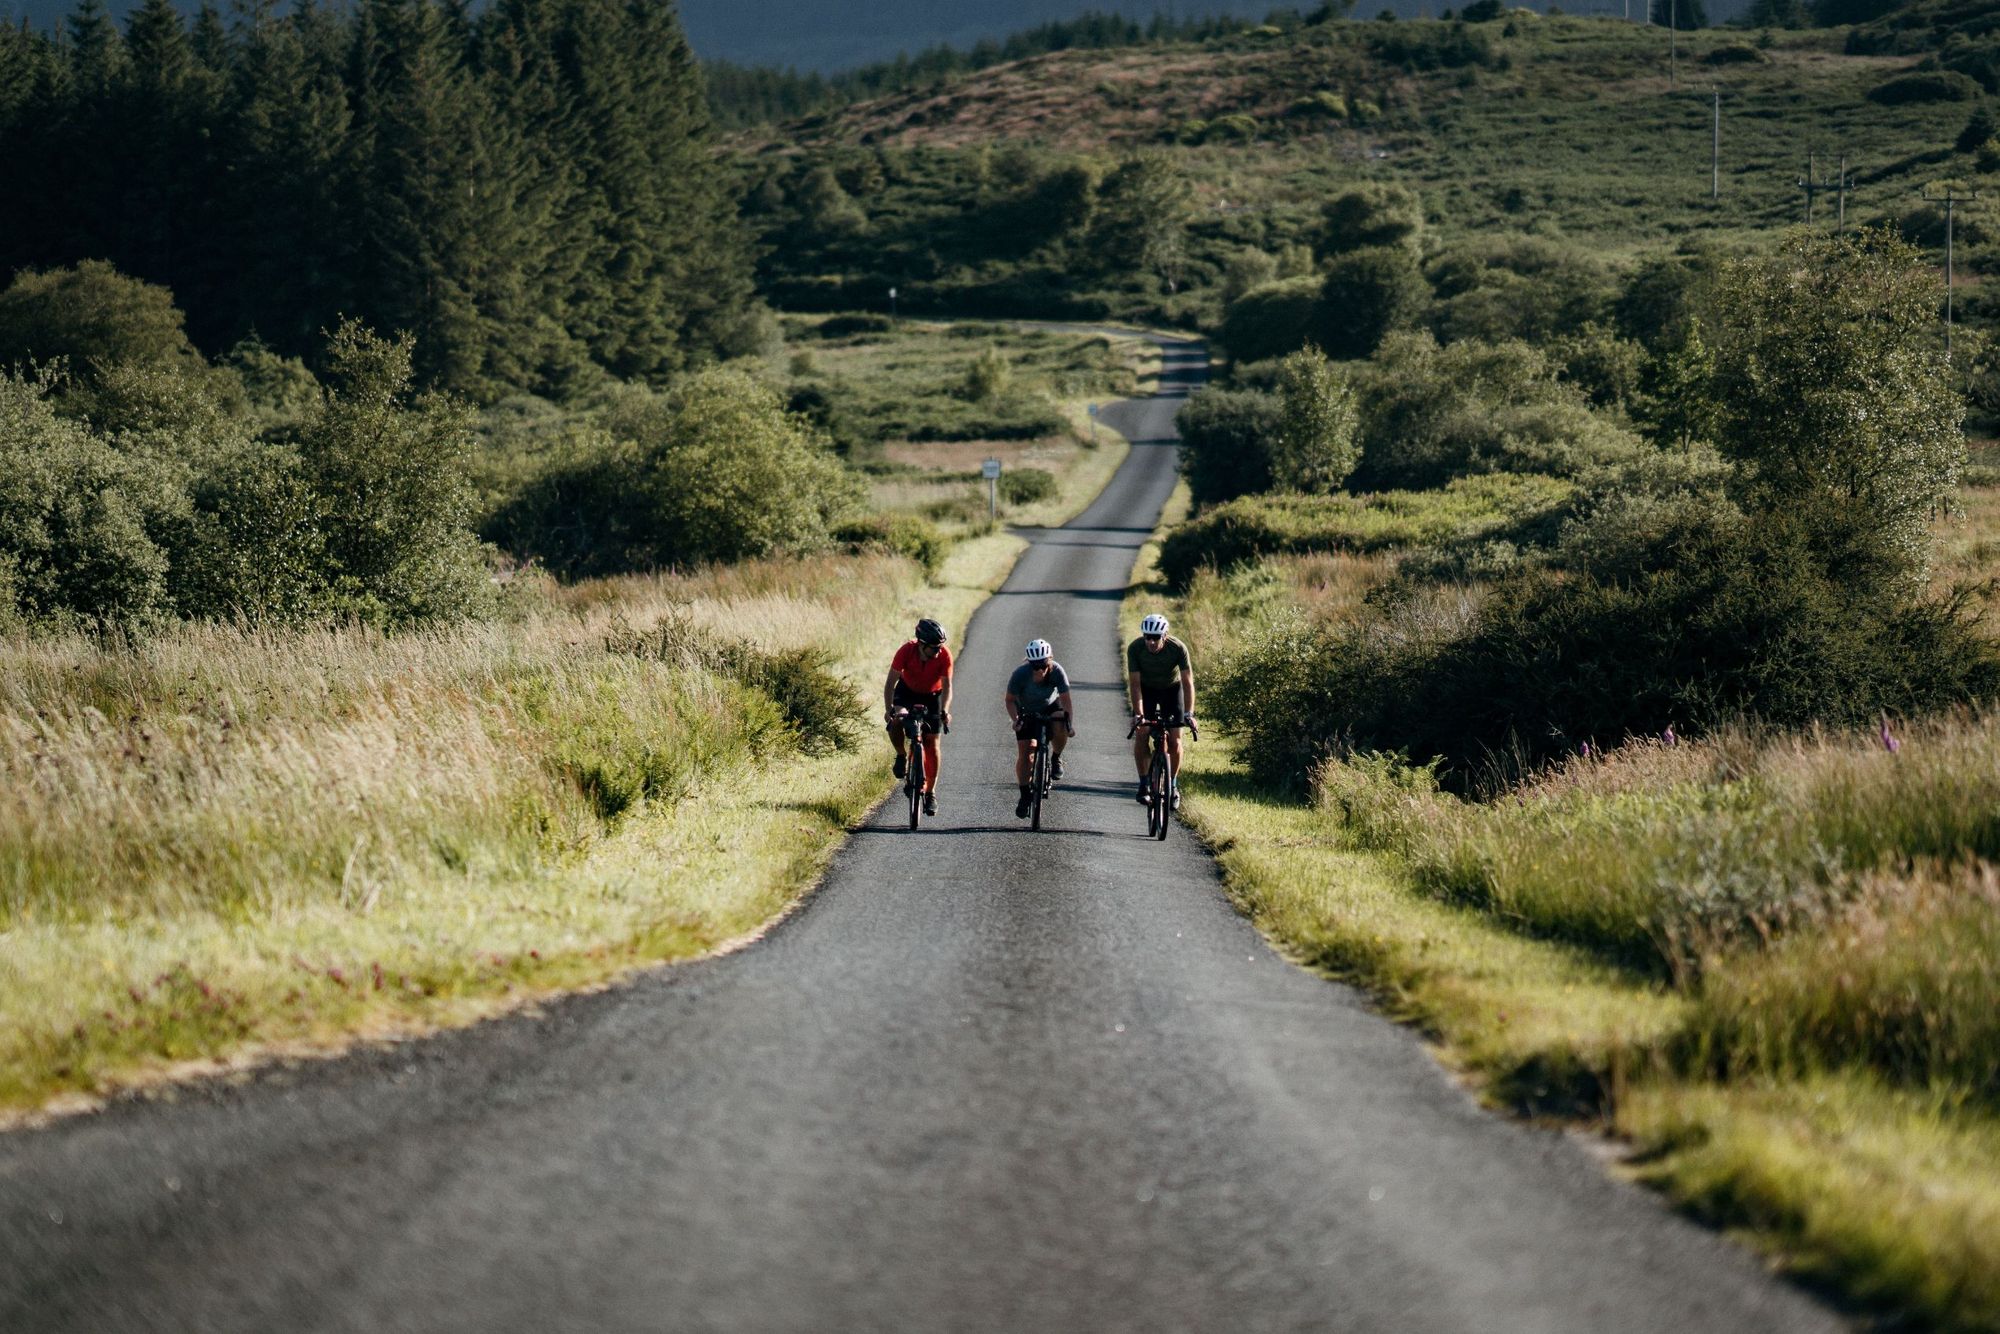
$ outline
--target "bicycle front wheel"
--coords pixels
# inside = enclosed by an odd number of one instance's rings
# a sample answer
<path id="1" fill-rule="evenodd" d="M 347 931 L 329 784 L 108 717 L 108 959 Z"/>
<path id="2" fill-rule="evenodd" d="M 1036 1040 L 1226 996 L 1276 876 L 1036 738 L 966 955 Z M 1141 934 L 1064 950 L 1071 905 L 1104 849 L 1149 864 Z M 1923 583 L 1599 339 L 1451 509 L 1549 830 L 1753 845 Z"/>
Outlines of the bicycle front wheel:
<path id="1" fill-rule="evenodd" d="M 922 803 L 925 775 L 921 744 L 913 745 L 906 791 L 908 802 L 908 827 L 913 831 L 919 829 L 922 813 Z"/>
<path id="2" fill-rule="evenodd" d="M 1042 803 L 1047 786 L 1048 755 L 1046 737 L 1037 745 L 1031 776 L 1031 829 L 1041 830 Z"/>
<path id="3" fill-rule="evenodd" d="M 1169 819 L 1167 765 L 1164 757 L 1156 747 L 1148 775 L 1148 836 L 1164 840 Z"/>

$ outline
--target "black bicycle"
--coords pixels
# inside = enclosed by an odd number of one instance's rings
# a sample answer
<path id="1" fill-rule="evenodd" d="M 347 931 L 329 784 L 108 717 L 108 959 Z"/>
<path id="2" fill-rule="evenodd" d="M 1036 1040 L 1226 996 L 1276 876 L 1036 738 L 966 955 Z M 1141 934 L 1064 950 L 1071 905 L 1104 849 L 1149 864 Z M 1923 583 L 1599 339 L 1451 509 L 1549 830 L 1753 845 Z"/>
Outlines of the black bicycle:
<path id="1" fill-rule="evenodd" d="M 1198 729 L 1192 716 L 1180 714 L 1166 714 L 1157 717 L 1134 720 L 1128 739 L 1143 726 L 1149 731 L 1150 758 L 1144 788 L 1149 838 L 1164 840 L 1172 823 L 1173 805 L 1173 776 L 1166 748 L 1166 736 L 1171 729 L 1185 726 L 1192 740 L 1198 740 Z"/>
<path id="2" fill-rule="evenodd" d="M 926 729 L 949 731 L 948 726 L 940 721 L 933 725 L 929 711 L 904 707 L 897 711 L 906 739 L 907 764 L 904 790 L 908 803 L 910 830 L 918 829 L 921 821 L 926 773 L 923 734 Z"/>
<path id="3" fill-rule="evenodd" d="M 1067 728 L 1067 717 L 1060 713 L 1040 713 L 1023 716 L 1016 734 L 1031 743 L 1032 753 L 1030 761 L 1030 821 L 1032 830 L 1040 830 L 1043 801 L 1054 785 L 1050 774 L 1052 726 L 1059 721 Z"/>

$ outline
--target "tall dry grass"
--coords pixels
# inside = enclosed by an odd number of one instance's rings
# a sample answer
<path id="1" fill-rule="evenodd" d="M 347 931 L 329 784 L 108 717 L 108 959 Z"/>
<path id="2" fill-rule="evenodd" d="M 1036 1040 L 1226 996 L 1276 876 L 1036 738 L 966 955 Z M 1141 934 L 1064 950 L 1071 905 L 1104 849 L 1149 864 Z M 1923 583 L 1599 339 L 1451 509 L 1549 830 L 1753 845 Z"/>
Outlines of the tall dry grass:
<path id="1" fill-rule="evenodd" d="M 1901 1081 L 1947 1081 L 1982 1099 L 2000 1099 L 2000 902 L 1993 888 L 2000 851 L 2000 717 L 1963 715 L 1871 734 L 1727 735 L 1694 744 L 1654 739 L 1599 757 L 1582 756 L 1496 800 L 1473 804 L 1440 792 L 1428 771 L 1365 755 L 1323 767 L 1317 794 L 1363 845 L 1397 853 L 1429 894 L 1480 909 L 1529 933 L 1576 942 L 1626 966 L 1661 977 L 1698 1000 L 1681 1054 L 1713 1068 L 1797 1071 L 1860 1064 Z"/>
<path id="2" fill-rule="evenodd" d="M 906 563 L 885 556 L 762 563 L 707 575 L 668 575 L 566 591 L 516 624 L 477 624 L 391 636 L 360 627 L 291 631 L 196 625 L 134 645 L 109 648 L 83 637 L 0 639 L 0 930 L 19 920 L 63 921 L 196 912 L 262 914 L 321 900 L 366 907 L 407 885 L 481 861 L 499 869 L 580 847 L 606 822 L 646 799 L 677 799 L 717 767 L 755 759 L 783 741 L 770 703 L 711 673 L 647 662 L 615 650 L 612 632 L 676 614 L 763 647 L 848 643 L 866 608 L 893 604 L 915 579 Z"/>

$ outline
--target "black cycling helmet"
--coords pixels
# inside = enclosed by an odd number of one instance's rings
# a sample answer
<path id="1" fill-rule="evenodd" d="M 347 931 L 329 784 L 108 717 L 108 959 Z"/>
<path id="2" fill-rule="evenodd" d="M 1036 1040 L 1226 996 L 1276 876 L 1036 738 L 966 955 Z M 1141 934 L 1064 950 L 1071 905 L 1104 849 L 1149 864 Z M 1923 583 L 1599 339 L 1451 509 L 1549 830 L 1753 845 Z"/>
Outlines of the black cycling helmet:
<path id="1" fill-rule="evenodd" d="M 919 620 L 915 626 L 914 637 L 920 644 L 943 645 L 946 641 L 946 632 L 940 623 L 933 619 L 927 617 Z"/>

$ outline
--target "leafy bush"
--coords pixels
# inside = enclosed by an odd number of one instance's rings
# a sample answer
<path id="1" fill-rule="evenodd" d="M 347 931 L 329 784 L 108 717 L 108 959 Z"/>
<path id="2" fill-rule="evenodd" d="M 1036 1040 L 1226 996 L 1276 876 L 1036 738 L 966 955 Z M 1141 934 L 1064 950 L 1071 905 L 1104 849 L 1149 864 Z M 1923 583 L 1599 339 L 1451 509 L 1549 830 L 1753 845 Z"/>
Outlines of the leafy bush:
<path id="1" fill-rule="evenodd" d="M 1352 359 L 1371 356 L 1387 335 L 1414 322 L 1431 294 L 1410 251 L 1402 246 L 1380 246 L 1353 250 L 1338 256 L 1329 262 L 1313 326 L 1326 352 L 1335 358 Z"/>
<path id="2" fill-rule="evenodd" d="M 1413 23 L 1377 26 L 1367 40 L 1377 60 L 1413 71 L 1420 71 L 1492 64 L 1494 58 L 1490 42 L 1484 33 L 1458 23 L 1442 24 Z"/>
<path id="3" fill-rule="evenodd" d="M 1055 476 L 1047 470 L 1034 467 L 1018 467 L 1005 470 L 998 480 L 999 501 L 1010 506 L 1028 505 L 1054 497 L 1059 489 Z"/>
<path id="4" fill-rule="evenodd" d="M 1320 496 L 1285 494 L 1245 496 L 1215 506 L 1169 533 L 1163 544 L 1158 566 L 1172 589 L 1185 590 L 1200 569 L 1211 568 L 1224 573 L 1267 556 L 1331 551 L 1366 553 L 1485 537 L 1519 521 L 1522 516 L 1548 511 L 1569 495 L 1570 485 L 1547 477 L 1497 475 L 1462 479 L 1439 491 Z"/>
<path id="5" fill-rule="evenodd" d="M 1354 478 L 1359 487 L 1435 488 L 1462 474 L 1493 471 L 1539 471 L 1567 477 L 1626 455 L 1642 446 L 1632 433 L 1591 412 L 1579 388 L 1560 381 L 1542 354 L 1524 344 L 1470 340 L 1441 348 L 1426 334 L 1392 339 L 1375 362 L 1358 373 L 1362 457 Z"/>
<path id="6" fill-rule="evenodd" d="M 1181 469 L 1197 507 L 1206 507 L 1244 495 L 1267 491 L 1272 485 L 1270 450 L 1282 423 L 1282 404 L 1274 394 L 1206 388 L 1195 394 L 1177 415 Z"/>
<path id="7" fill-rule="evenodd" d="M 1396 246 L 1421 247 L 1425 220 L 1418 196 L 1403 186 L 1390 184 L 1372 184 L 1346 190 L 1323 205 L 1314 241 L 1321 253 L 1330 255 L 1365 249 Z"/>
<path id="8" fill-rule="evenodd" d="M 59 417 L 49 399 L 46 383 L 0 372 L 0 589 L 8 603 L 1 611 L 31 620 L 133 628 L 162 615 L 167 599 L 167 557 L 147 531 L 149 512 L 166 497 L 141 460 L 126 456 L 93 435 L 84 424 Z"/>
<path id="9" fill-rule="evenodd" d="M 73 373 L 87 379 L 96 366 L 133 366 L 180 368 L 200 365 L 200 357 L 183 332 L 184 318 L 168 289 L 125 276 L 103 261 L 87 260 L 72 268 L 21 272 L 0 295 L 0 367 L 67 360 Z"/>
<path id="10" fill-rule="evenodd" d="M 773 704 L 786 734 L 803 754 L 822 754 L 853 749 L 864 714 L 853 686 L 835 671 L 833 653 L 814 645 L 774 651 L 764 650 L 749 642 L 725 639 L 706 629 L 683 611 L 668 614 L 645 632 L 622 627 L 607 638 L 606 649 L 681 668 L 717 673 L 755 691 Z"/>
<path id="11" fill-rule="evenodd" d="M 961 397 L 976 403 L 988 403 L 1002 397 L 1011 385 L 1013 375 L 1011 363 L 997 347 L 988 346 L 968 366 L 959 392 Z"/>
<path id="12" fill-rule="evenodd" d="M 1928 560 L 1930 515 L 1948 500 L 1964 461 L 1963 404 L 1935 342 L 1938 277 L 1922 254 L 1885 231 L 1833 237 L 1793 234 L 1774 255 L 1732 263 L 1720 312 L 1712 395 L 1717 410 L 1715 440 L 1724 453 L 1745 464 L 1747 485 L 1772 509 L 1827 499 L 1850 505 L 1899 552 L 1912 577 L 1920 577 Z"/>
<path id="13" fill-rule="evenodd" d="M 1880 105 L 1888 106 L 1951 101 L 1966 101 L 1978 98 L 1982 91 L 1978 82 L 1967 75 L 1953 71 L 1940 70 L 1905 74 L 1891 78 L 1871 89 L 1867 94 L 1868 99 Z"/>
<path id="14" fill-rule="evenodd" d="M 1322 89 L 1295 99 L 1287 108 L 1287 115 L 1296 118 L 1346 119 L 1349 113 L 1347 100 L 1339 93 Z"/>
<path id="15" fill-rule="evenodd" d="M 472 500 L 465 462 L 472 440 L 464 408 L 435 394 L 411 398 L 413 341 L 407 336 L 383 339 L 350 320 L 337 329 L 328 347 L 328 385 L 317 409 L 298 426 L 295 439 L 306 482 L 324 502 L 320 527 L 336 605 L 349 614 L 390 623 L 466 616 L 476 611 L 489 590 L 478 542 L 470 528 Z"/>
<path id="16" fill-rule="evenodd" d="M 1246 142 L 1256 138 L 1259 131 L 1258 123 L 1253 117 L 1242 113 L 1230 113 L 1219 117 L 1209 122 L 1202 136 L 1202 142 Z"/>
<path id="17" fill-rule="evenodd" d="M 1282 356 L 1302 346 L 1314 332 L 1320 303 L 1321 281 L 1309 276 L 1271 283 L 1252 289 L 1230 305 L 1217 333 L 1218 339 L 1238 362 L 1252 362 Z"/>
<path id="18" fill-rule="evenodd" d="M 1356 414 L 1353 389 L 1347 379 L 1315 347 L 1308 347 L 1284 359 L 1279 376 L 1280 419 L 1278 431 L 1271 441 L 1270 462 L 1273 483 L 1286 490 L 1308 493 L 1326 493 L 1340 488 L 1360 457 L 1356 439 Z"/>
<path id="19" fill-rule="evenodd" d="M 1614 288 L 1601 263 L 1582 251 L 1540 237 L 1482 238 L 1458 245 L 1431 260 L 1425 268 L 1437 300 L 1430 322 L 1441 341 L 1518 338 L 1538 344 L 1575 331 L 1608 315 Z"/>
<path id="20" fill-rule="evenodd" d="M 1715 48 L 1702 57 L 1703 63 L 1714 66 L 1769 63 L 1770 57 L 1754 46 L 1740 43 L 1730 43 Z"/>
<path id="21" fill-rule="evenodd" d="M 874 548 L 884 549 L 916 561 L 931 577 L 937 573 L 949 549 L 949 541 L 937 525 L 923 518 L 908 514 L 875 514 L 841 523 L 832 530 L 833 540 L 852 551 Z"/>
<path id="22" fill-rule="evenodd" d="M 1438 759 L 1454 787 L 1507 778 L 1585 745 L 1603 748 L 1665 727 L 1703 728 L 1748 715 L 1779 726 L 1867 721 L 1881 712 L 1920 712 L 2000 695 L 2000 658 L 1954 603 L 1915 602 L 1887 605 L 1860 598 L 1828 571 L 1856 558 L 1853 530 L 1794 515 L 1769 515 L 1755 523 L 1676 525 L 1657 537 L 1643 571 L 1626 580 L 1533 571 L 1503 582 L 1462 624 L 1391 616 L 1385 624 L 1301 632 L 1303 642 L 1270 642 L 1228 669 L 1209 697 L 1219 719 L 1247 731 L 1246 753 L 1265 779 L 1301 783 L 1318 759 L 1350 747 Z"/>
<path id="23" fill-rule="evenodd" d="M 817 336 L 827 341 L 869 334 L 889 333 L 894 327 L 893 321 L 887 316 L 876 314 L 850 314 L 834 316 L 821 322 L 817 329 Z"/>
<path id="24" fill-rule="evenodd" d="M 692 376 L 663 395 L 632 389 L 605 415 L 604 430 L 572 439 L 543 474 L 493 518 L 488 530 L 518 555 L 535 556 L 565 574 L 601 574 L 689 563 L 724 562 L 815 547 L 860 504 L 860 484 L 801 419 L 787 412 L 774 392 L 737 370 L 716 369 Z"/>

